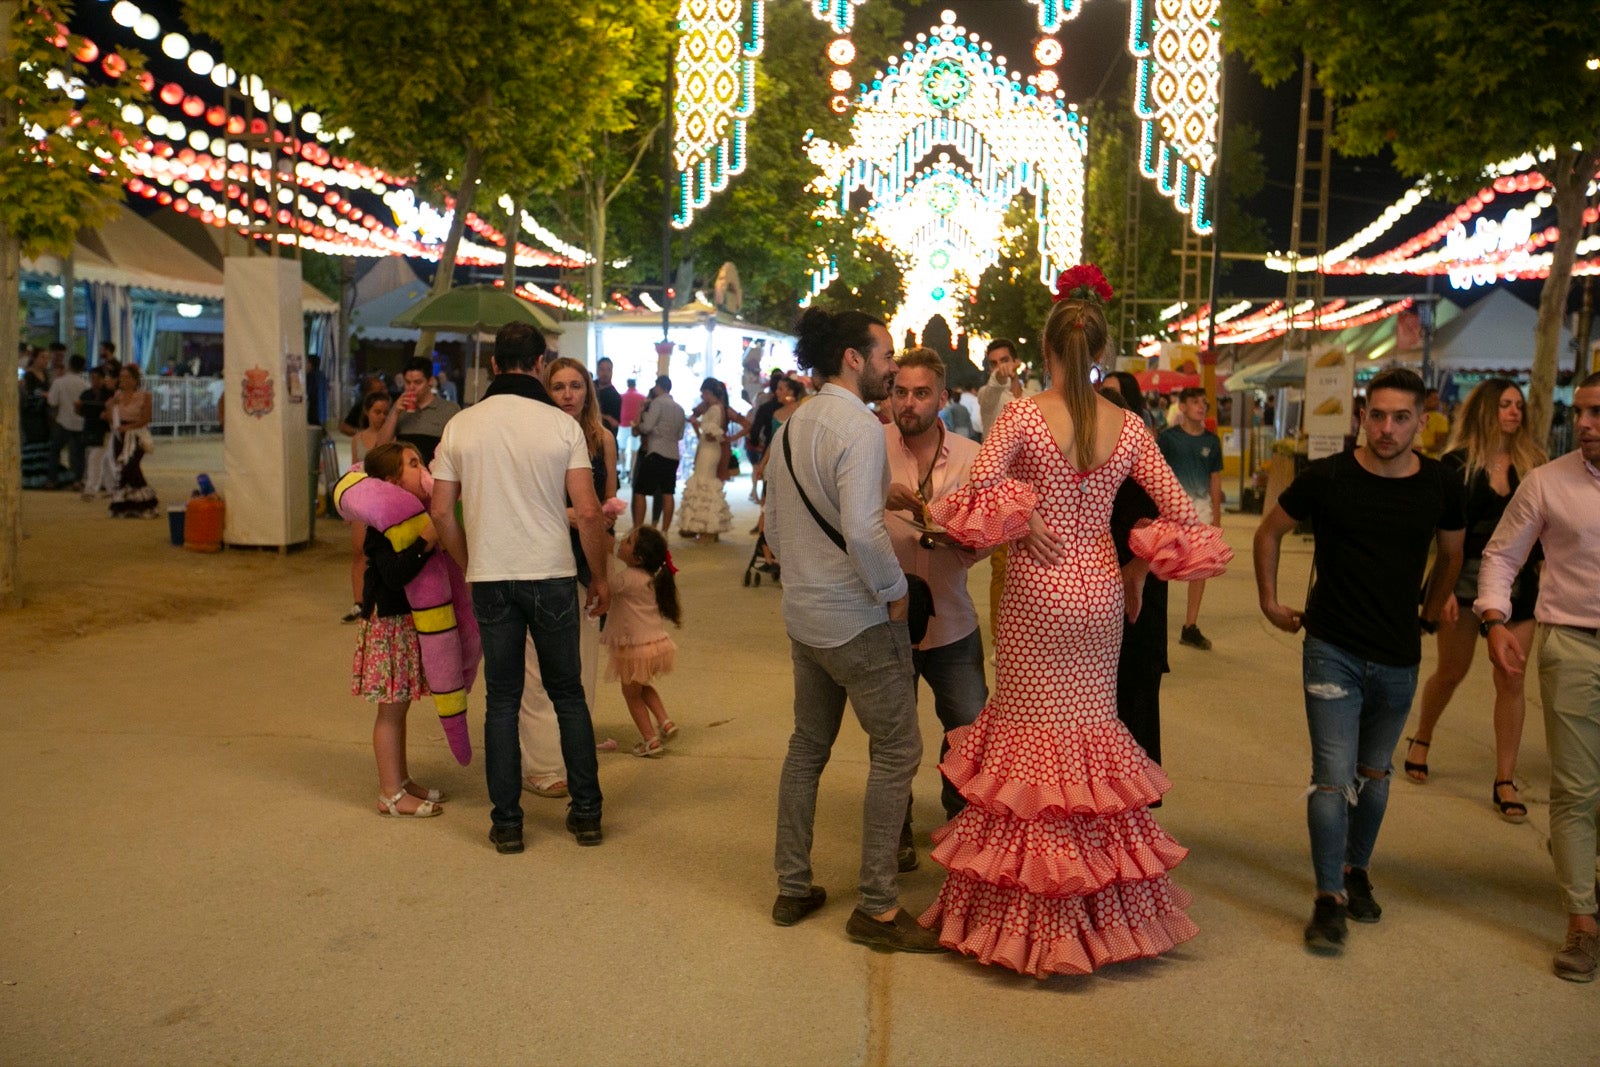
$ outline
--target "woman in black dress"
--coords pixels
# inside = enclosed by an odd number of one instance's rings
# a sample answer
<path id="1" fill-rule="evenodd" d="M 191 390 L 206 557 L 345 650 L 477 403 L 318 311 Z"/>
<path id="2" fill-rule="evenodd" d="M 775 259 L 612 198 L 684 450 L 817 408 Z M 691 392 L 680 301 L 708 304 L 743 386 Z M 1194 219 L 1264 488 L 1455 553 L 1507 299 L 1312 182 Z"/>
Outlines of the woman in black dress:
<path id="1" fill-rule="evenodd" d="M 1472 663 L 1479 634 L 1472 609 L 1483 551 L 1521 478 L 1547 458 L 1525 425 L 1523 392 L 1515 383 L 1502 377 L 1482 381 L 1470 395 L 1441 460 L 1449 472 L 1465 481 L 1467 526 L 1462 568 L 1454 594 L 1441 615 L 1437 637 L 1438 665 L 1423 687 L 1417 727 L 1404 759 L 1407 778 L 1422 785 L 1429 780 L 1428 754 L 1437 722 Z M 1524 822 L 1528 809 L 1519 801 L 1514 777 L 1525 712 L 1524 678 L 1509 676 L 1494 667 L 1496 769 L 1491 801 L 1504 819 Z M 1509 628 L 1526 654 L 1532 644 L 1533 610 L 1538 595 L 1538 546 L 1513 585 Z"/>

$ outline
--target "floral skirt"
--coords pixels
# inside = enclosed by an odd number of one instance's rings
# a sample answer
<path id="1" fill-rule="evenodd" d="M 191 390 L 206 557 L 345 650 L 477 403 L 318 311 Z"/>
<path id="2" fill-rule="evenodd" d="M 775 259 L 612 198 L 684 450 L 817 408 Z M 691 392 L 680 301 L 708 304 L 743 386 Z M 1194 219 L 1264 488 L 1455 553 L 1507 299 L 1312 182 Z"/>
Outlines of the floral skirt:
<path id="1" fill-rule="evenodd" d="M 358 625 L 358 639 L 352 667 L 352 694 L 374 703 L 401 703 L 431 695 L 423 676 L 418 639 L 411 616 L 363 618 Z"/>
<path id="2" fill-rule="evenodd" d="M 641 644 L 608 646 L 608 659 L 605 677 L 609 681 L 619 681 L 625 684 L 647 685 L 657 676 L 669 672 L 674 668 L 676 646 L 670 637 L 663 636 L 659 639 Z"/>

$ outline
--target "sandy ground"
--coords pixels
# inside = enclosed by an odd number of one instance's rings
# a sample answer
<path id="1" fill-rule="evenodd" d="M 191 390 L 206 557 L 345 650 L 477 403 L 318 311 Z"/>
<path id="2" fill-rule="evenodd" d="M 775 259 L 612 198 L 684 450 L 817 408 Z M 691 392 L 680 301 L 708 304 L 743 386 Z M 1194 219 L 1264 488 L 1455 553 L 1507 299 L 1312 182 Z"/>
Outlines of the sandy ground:
<path id="1" fill-rule="evenodd" d="M 1548 769 L 1534 690 L 1521 774 L 1531 822 L 1507 826 L 1489 808 L 1492 756 L 1487 665 L 1479 661 L 1444 722 L 1433 750 L 1434 784 L 1396 783 L 1373 877 L 1386 914 L 1378 926 L 1355 926 L 1342 960 L 1311 958 L 1299 943 L 1312 892 L 1302 800 L 1308 766 L 1296 640 L 1269 630 L 1256 612 L 1248 562 L 1249 517 L 1228 517 L 1237 564 L 1209 587 L 1202 622 L 1217 647 L 1207 654 L 1176 646 L 1165 692 L 1167 768 L 1176 785 L 1158 817 L 1193 853 L 1175 876 L 1192 894 L 1200 936 L 1162 959 L 1039 983 L 957 958 L 878 955 L 847 942 L 842 929 L 853 899 L 866 744 L 847 724 L 824 782 L 815 855 L 817 878 L 833 895 L 820 915 L 790 930 L 769 924 L 775 790 L 789 723 L 790 673 L 775 587 L 742 588 L 754 514 L 735 482 L 736 534 L 717 545 L 675 547 L 687 613 L 678 669 L 661 687 L 683 734 L 663 761 L 602 754 L 607 840 L 601 849 L 579 849 L 562 829 L 563 803 L 526 796 L 528 852 L 501 858 L 485 840 L 488 806 L 480 766 L 456 767 L 428 706 L 411 713 L 412 772 L 454 796 L 443 819 L 411 822 L 375 818 L 369 707 L 347 695 L 353 629 L 337 622 L 349 602 L 344 528 L 325 520 L 306 550 L 197 555 L 168 546 L 166 522 L 115 521 L 70 494 L 24 494 L 25 610 L 0 617 L 0 734 L 9 763 L 0 875 L 0 1063 L 667 1063 L 704 1064 L 1596 1062 L 1600 990 L 1558 981 L 1549 968 L 1563 923 L 1546 853 Z M 195 470 L 221 470 L 219 441 L 163 442 L 150 467 L 164 503 L 186 497 Z M 918 777 L 916 811 L 924 866 L 903 879 L 905 903 L 919 911 L 937 891 L 940 870 L 926 859 L 926 833 L 939 819 L 931 759 Z M 599 735 L 633 740 L 620 694 L 603 686 L 594 712 Z M 1310 545 L 1293 538 L 1285 550 L 1283 588 L 1303 589 Z M 924 694 L 926 747 L 936 751 L 937 725 Z M 473 738 L 481 731 L 481 691 L 473 700 Z M 987 573 L 980 564 L 973 590 L 985 602 Z"/>

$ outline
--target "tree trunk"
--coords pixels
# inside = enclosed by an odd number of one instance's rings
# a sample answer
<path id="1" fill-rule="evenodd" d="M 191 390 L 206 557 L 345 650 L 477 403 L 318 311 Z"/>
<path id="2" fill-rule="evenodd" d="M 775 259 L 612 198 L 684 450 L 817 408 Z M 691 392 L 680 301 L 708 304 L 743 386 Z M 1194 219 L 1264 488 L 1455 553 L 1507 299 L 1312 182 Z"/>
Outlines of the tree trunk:
<path id="1" fill-rule="evenodd" d="M 516 248 L 519 238 L 521 205 L 513 202 L 509 215 L 509 223 L 506 235 L 506 259 L 503 269 L 503 280 L 506 291 L 514 293 L 516 288 Z"/>
<path id="2" fill-rule="evenodd" d="M 1593 149 L 1581 150 L 1562 146 L 1557 151 L 1551 174 L 1553 184 L 1559 234 L 1553 247 L 1550 271 L 1541 292 L 1535 336 L 1534 355 L 1529 384 L 1527 420 L 1536 442 L 1544 447 L 1548 442 L 1552 416 L 1553 396 L 1558 365 L 1560 333 L 1578 244 L 1583 232 L 1587 184 L 1600 162 L 1600 154 Z"/>
<path id="3" fill-rule="evenodd" d="M 482 149 L 469 143 L 463 165 L 460 184 L 457 191 L 455 209 L 447 240 L 441 253 L 431 289 L 433 296 L 451 289 L 456 258 L 466 223 L 466 216 L 472 209 L 477 189 L 477 181 L 483 158 Z M 437 331 L 432 329 L 422 329 L 414 355 L 431 360 Z"/>
<path id="4" fill-rule="evenodd" d="M 18 379 L 14 370 L 0 371 L 0 611 L 21 607 L 20 540 L 21 471 Z M 19 299 L 21 248 L 16 236 L 0 225 L 0 358 L 13 354 L 20 339 Z M 12 30 L 20 6 L 15 0 L 0 0 L 0 69 L 10 69 L 14 54 Z M 0 96 L 0 128 L 13 129 L 18 121 L 16 101 Z"/>
<path id="5" fill-rule="evenodd" d="M 588 232 L 587 249 L 591 259 L 586 268 L 589 310 L 591 318 L 599 318 L 606 306 L 606 295 L 604 291 L 604 280 L 607 206 L 609 201 L 606 194 L 603 161 L 597 160 L 593 177 L 585 186 L 585 220 Z"/>

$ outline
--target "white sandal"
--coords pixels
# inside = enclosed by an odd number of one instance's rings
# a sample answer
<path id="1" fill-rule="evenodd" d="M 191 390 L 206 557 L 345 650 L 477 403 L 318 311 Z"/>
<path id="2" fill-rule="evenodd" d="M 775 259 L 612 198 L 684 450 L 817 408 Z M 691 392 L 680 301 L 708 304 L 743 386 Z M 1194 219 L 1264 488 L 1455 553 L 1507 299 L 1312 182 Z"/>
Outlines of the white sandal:
<path id="1" fill-rule="evenodd" d="M 428 789 L 424 798 L 418 798 L 437 804 L 443 802 L 446 798 L 442 791 L 435 789 Z M 417 784 L 411 778 L 407 777 L 401 784 L 401 789 L 406 790 L 409 785 Z"/>
<path id="2" fill-rule="evenodd" d="M 633 756 L 644 758 L 658 758 L 664 755 L 665 751 L 663 744 L 657 735 L 639 742 L 630 750 Z"/>
<path id="3" fill-rule="evenodd" d="M 386 798 L 379 794 L 379 803 L 383 810 L 378 811 L 380 815 L 387 816 L 425 818 L 443 814 L 443 809 L 432 799 L 421 800 L 417 808 L 411 813 L 399 811 L 397 807 L 399 801 L 409 795 L 403 786 L 395 795 Z"/>

